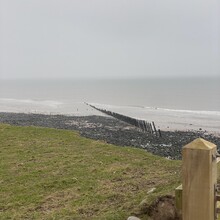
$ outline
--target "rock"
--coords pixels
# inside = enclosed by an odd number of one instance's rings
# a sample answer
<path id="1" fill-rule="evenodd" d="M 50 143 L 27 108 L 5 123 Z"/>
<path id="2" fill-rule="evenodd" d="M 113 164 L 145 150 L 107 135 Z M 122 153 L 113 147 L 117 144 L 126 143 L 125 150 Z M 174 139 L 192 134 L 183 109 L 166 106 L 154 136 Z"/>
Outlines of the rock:
<path id="1" fill-rule="evenodd" d="M 134 216 L 130 216 L 130 218 L 129 216 L 127 220 L 140 220 L 140 219 Z"/>
<path id="2" fill-rule="evenodd" d="M 147 151 L 160 156 L 167 157 L 171 159 L 181 159 L 181 153 L 182 147 L 189 143 L 196 138 L 201 137 L 220 146 L 220 137 L 216 136 L 213 134 L 205 134 L 203 130 L 193 131 L 163 131 L 163 137 L 161 138 L 156 137 L 148 132 L 144 133 L 139 131 L 136 127 L 133 127 L 124 122 L 118 120 L 111 117 L 97 116 L 94 115 L 90 116 L 76 116 L 54 115 L 33 114 L 15 113 L 4 113 L 0 112 L 0 123 L 5 123 L 13 125 L 26 126 L 38 126 L 55 128 L 62 129 L 74 130 L 79 131 L 82 136 L 92 139 L 106 141 L 104 142 L 122 146 L 130 146 L 139 148 L 143 148 Z M 129 125 L 129 129 L 124 129 L 128 127 Z"/>

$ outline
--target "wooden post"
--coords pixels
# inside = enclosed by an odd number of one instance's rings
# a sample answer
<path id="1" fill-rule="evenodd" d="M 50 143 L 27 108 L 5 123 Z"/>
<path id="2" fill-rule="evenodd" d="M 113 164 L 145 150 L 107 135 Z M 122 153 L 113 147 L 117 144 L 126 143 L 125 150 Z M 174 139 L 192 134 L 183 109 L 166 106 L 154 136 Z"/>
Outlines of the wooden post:
<path id="1" fill-rule="evenodd" d="M 183 177 L 183 191 L 182 210 L 182 214 L 183 220 L 214 220 L 216 216 L 215 215 L 215 189 L 217 182 L 217 174 L 216 151 L 216 145 L 205 140 L 200 138 L 198 138 L 183 148 L 183 165 L 182 169 Z"/>
<path id="2" fill-rule="evenodd" d="M 152 122 L 152 125 L 155 133 L 157 136 L 157 132 L 156 127 L 154 122 Z"/>
<path id="3" fill-rule="evenodd" d="M 162 137 L 161 131 L 162 130 L 158 129 L 159 137 Z"/>
<path id="4" fill-rule="evenodd" d="M 181 216 L 182 212 L 182 184 L 176 188 L 175 191 L 175 206 Z"/>
<path id="5" fill-rule="evenodd" d="M 151 123 L 149 123 L 150 131 L 152 135 L 153 133 L 153 129 Z"/>
<path id="6" fill-rule="evenodd" d="M 150 133 L 150 129 L 147 121 L 145 121 L 145 124 L 146 130 L 149 134 Z"/>

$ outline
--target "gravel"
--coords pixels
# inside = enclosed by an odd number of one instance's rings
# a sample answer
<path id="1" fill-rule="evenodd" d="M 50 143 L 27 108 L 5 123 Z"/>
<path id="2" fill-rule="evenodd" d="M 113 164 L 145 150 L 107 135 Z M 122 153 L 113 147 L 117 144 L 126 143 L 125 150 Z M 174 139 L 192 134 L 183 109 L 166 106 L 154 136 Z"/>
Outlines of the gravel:
<path id="1" fill-rule="evenodd" d="M 15 113 L 0 113 L 0 123 L 5 123 L 20 126 L 36 126 L 79 131 L 78 132 L 83 136 L 92 139 L 105 141 L 105 142 L 120 146 L 130 146 L 144 149 L 151 153 L 165 157 L 169 159 L 181 159 L 181 155 L 182 147 L 197 138 L 201 137 L 216 144 L 219 150 L 220 146 L 220 138 L 214 134 L 208 133 L 202 130 L 194 131 L 196 130 L 182 131 L 161 131 L 162 137 L 155 136 L 149 133 L 145 133 L 139 130 L 139 129 L 117 119 L 111 117 L 99 116 L 76 116 L 54 115 L 33 114 Z"/>

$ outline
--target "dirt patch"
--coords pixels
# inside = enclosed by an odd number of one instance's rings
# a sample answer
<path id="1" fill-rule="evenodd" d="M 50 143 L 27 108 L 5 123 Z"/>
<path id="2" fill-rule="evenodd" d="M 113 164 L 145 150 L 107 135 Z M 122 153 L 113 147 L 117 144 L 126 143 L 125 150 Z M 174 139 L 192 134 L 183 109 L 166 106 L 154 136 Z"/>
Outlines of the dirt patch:
<path id="1" fill-rule="evenodd" d="M 179 217 L 175 207 L 174 202 L 175 200 L 173 196 L 168 195 L 157 198 L 148 208 L 147 213 L 152 219 L 153 220 L 180 220 L 180 217 Z"/>

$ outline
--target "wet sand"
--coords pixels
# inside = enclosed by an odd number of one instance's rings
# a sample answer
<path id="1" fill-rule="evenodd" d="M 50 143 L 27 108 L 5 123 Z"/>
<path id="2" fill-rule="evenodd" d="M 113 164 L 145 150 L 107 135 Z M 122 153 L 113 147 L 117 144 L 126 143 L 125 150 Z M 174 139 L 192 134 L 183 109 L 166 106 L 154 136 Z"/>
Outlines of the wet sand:
<path id="1" fill-rule="evenodd" d="M 162 130 L 170 131 L 179 130 L 183 131 L 190 130 L 197 130 L 201 129 L 213 133 L 220 133 L 220 111 L 208 111 L 186 110 L 180 110 L 160 108 L 145 107 L 137 106 L 118 106 L 98 104 L 93 104 L 98 108 L 107 110 L 115 112 L 124 115 L 141 120 L 145 120 L 149 122 L 154 121 L 158 128 Z"/>

